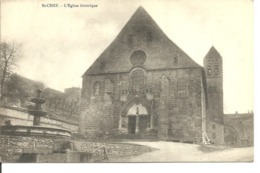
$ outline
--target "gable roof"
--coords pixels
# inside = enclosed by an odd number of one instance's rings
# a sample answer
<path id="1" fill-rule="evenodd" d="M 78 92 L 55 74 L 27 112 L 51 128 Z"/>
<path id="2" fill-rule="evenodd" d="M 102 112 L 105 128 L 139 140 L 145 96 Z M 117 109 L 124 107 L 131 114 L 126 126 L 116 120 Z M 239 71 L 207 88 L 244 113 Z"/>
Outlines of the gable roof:
<path id="1" fill-rule="evenodd" d="M 214 46 L 212 46 L 206 55 L 204 59 L 208 59 L 211 58 L 209 59 L 213 58 L 217 58 L 222 60 L 222 57 L 221 56 Z"/>
<path id="2" fill-rule="evenodd" d="M 143 67 L 149 70 L 162 69 L 177 68 L 198 67 L 202 67 L 194 61 L 183 51 L 174 43 L 168 38 L 154 21 L 144 9 L 140 6 L 126 24 L 118 35 L 114 40 L 103 52 L 85 73 L 84 75 L 89 74 L 111 73 L 124 72 L 128 72 L 134 66 L 131 62 L 130 58 L 133 52 L 140 50 L 144 51 L 146 55 L 146 60 Z M 178 57 L 178 63 L 176 63 L 175 57 Z"/>

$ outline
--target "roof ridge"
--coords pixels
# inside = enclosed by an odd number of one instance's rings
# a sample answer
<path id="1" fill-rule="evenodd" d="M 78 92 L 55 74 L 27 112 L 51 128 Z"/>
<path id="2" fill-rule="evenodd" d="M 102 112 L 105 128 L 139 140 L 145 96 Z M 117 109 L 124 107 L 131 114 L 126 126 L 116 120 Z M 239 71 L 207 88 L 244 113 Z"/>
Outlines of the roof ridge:
<path id="1" fill-rule="evenodd" d="M 204 59 L 207 58 L 217 57 L 216 56 L 216 54 L 218 58 L 222 58 L 222 57 L 216 48 L 212 45 L 211 47 L 205 56 Z M 213 55 L 215 56 L 210 56 Z"/>
<path id="2" fill-rule="evenodd" d="M 172 60 L 177 56 L 179 57 L 178 65 L 181 67 L 202 67 L 197 63 L 170 39 L 168 37 L 153 19 L 142 6 L 139 6 L 118 34 L 105 50 L 100 54 L 96 60 L 90 67 L 83 75 L 90 73 L 91 74 L 97 74 L 101 72 L 110 72 L 117 70 L 118 73 L 121 70 L 128 70 L 133 65 L 127 59 L 127 57 L 131 58 L 130 57 L 133 52 L 138 49 L 143 49 L 149 57 L 146 64 L 150 67 L 155 69 L 160 68 L 168 68 L 177 66 L 173 63 L 168 62 Z M 110 67 L 106 67 L 101 71 L 99 61 L 106 61 L 110 63 Z M 112 69 L 113 65 L 115 68 L 115 62 L 122 62 L 125 61 L 124 67 L 121 66 L 116 69 Z M 161 64 L 161 66 L 154 65 L 155 61 Z"/>

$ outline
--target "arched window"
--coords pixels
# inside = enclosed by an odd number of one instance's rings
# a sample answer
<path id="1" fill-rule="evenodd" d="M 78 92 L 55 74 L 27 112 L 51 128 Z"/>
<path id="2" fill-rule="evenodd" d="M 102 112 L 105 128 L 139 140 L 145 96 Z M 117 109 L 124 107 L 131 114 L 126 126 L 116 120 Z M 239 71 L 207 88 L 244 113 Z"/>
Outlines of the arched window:
<path id="1" fill-rule="evenodd" d="M 186 97 L 186 81 L 183 79 L 179 79 L 178 82 L 177 87 L 178 95 L 181 99 L 182 98 Z"/>
<path id="2" fill-rule="evenodd" d="M 101 88 L 100 84 L 101 86 L 100 82 L 95 82 L 94 87 L 94 88 L 93 92 L 94 90 L 93 95 L 100 95 L 100 86 Z"/>
<path id="3" fill-rule="evenodd" d="M 145 75 L 143 71 L 144 70 L 139 69 L 134 71 L 133 71 L 131 76 L 132 82 L 132 88 L 133 92 L 143 92 L 145 88 Z"/>
<path id="4" fill-rule="evenodd" d="M 114 89 L 114 85 L 112 81 L 110 79 L 106 79 L 105 82 L 105 93 L 112 94 Z"/>
<path id="5" fill-rule="evenodd" d="M 167 77 L 163 75 L 161 79 L 161 88 L 162 92 L 165 92 L 168 96 L 168 94 L 169 90 L 168 92 L 169 88 L 169 81 Z"/>

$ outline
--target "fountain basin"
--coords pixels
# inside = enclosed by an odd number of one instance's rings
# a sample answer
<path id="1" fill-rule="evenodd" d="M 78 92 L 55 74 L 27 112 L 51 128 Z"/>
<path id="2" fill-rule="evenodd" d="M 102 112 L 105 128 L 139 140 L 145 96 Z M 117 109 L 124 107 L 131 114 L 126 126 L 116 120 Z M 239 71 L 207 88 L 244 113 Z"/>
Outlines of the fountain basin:
<path id="1" fill-rule="evenodd" d="M 31 102 L 36 103 L 42 104 L 45 103 L 45 99 L 39 98 L 35 98 L 31 99 Z"/>
<path id="2" fill-rule="evenodd" d="M 71 137 L 71 131 L 64 129 L 55 128 L 38 126 L 26 126 L 18 125 L 15 125 L 11 126 L 2 126 L 0 129 L 1 129 L 1 133 L 6 135 L 25 136 L 35 136 L 52 137 Z"/>
<path id="3" fill-rule="evenodd" d="M 47 115 L 47 112 L 39 110 L 28 110 L 28 112 L 30 115 L 37 116 L 43 116 Z"/>

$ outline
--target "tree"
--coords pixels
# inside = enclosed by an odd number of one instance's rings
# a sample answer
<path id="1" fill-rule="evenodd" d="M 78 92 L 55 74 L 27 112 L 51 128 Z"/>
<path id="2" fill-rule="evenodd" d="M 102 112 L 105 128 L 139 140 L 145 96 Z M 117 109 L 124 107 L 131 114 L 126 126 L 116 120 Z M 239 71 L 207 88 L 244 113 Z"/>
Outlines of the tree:
<path id="1" fill-rule="evenodd" d="M 54 101 L 55 99 L 54 108 L 55 112 L 59 106 L 61 102 L 63 97 L 61 96 L 63 95 L 56 95 Z"/>
<path id="2" fill-rule="evenodd" d="M 77 110 L 79 106 L 80 100 L 80 98 L 75 98 L 77 99 L 71 99 L 70 102 L 69 107 L 70 113 L 70 117 L 72 117 L 73 113 L 75 113 Z"/>
<path id="3" fill-rule="evenodd" d="M 46 105 L 48 110 L 54 109 L 55 112 L 59 107 L 62 101 L 63 97 L 63 93 L 59 91 L 49 88 L 47 88 L 43 90 L 42 96 L 45 100 L 46 98 Z"/>
<path id="4" fill-rule="evenodd" d="M 67 105 L 68 94 L 65 93 L 62 100 L 61 112 L 62 110 L 61 115 L 64 115 L 66 105 Z"/>
<path id="5" fill-rule="evenodd" d="M 8 77 L 12 72 L 14 67 L 17 66 L 17 62 L 20 57 L 19 52 L 20 54 L 20 51 L 21 45 L 20 45 L 13 43 L 9 43 L 4 42 L 0 43 L 0 97 L 2 100 L 3 96 L 3 91 L 4 85 Z"/>
<path id="6" fill-rule="evenodd" d="M 42 89 L 44 88 L 44 84 L 40 82 L 29 79 L 14 73 L 6 80 L 3 91 L 3 96 L 4 96 L 10 99 L 19 99 L 21 105 L 19 105 L 23 107 L 27 106 L 24 104 L 30 99 L 28 98 L 32 98 L 36 97 L 36 90 L 38 89 Z"/>

